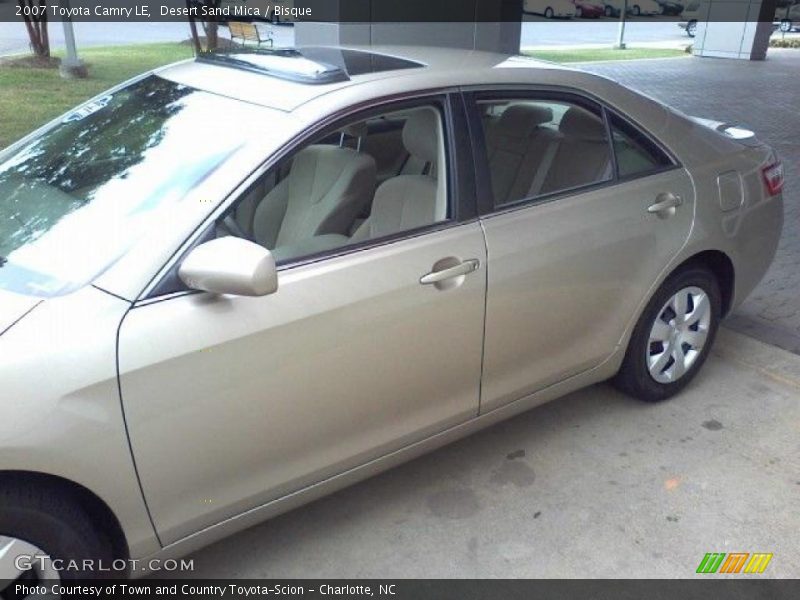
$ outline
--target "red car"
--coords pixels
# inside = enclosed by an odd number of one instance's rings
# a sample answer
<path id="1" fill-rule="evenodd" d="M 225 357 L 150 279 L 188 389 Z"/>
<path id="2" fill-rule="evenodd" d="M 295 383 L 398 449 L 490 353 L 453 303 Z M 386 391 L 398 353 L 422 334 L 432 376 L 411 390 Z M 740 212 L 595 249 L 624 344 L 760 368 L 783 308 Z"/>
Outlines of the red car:
<path id="1" fill-rule="evenodd" d="M 572 0 L 572 1 L 576 8 L 576 17 L 581 18 L 597 18 L 604 15 L 604 5 L 595 3 L 594 1 L 588 0 Z"/>

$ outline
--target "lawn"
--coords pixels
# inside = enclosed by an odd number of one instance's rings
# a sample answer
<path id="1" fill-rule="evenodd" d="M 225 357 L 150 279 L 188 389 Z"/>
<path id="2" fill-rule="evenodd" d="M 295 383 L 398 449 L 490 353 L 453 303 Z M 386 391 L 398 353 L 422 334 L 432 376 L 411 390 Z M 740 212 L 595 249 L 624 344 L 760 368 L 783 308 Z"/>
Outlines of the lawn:
<path id="1" fill-rule="evenodd" d="M 57 70 L 0 66 L 0 148 L 4 147 L 32 130 L 100 92 L 135 75 L 161 65 L 191 57 L 192 49 L 187 44 L 161 43 L 84 49 L 79 53 L 89 67 L 90 78 L 82 80 L 66 80 L 61 78 Z M 617 50 L 606 48 L 602 49 L 560 50 L 525 50 L 525 54 L 537 58 L 564 63 L 605 60 L 653 58 L 685 56 L 684 51 L 667 49 L 639 49 Z"/>
<path id="2" fill-rule="evenodd" d="M 88 64 L 90 77 L 82 80 L 67 80 L 60 77 L 57 69 L 43 69 L 0 66 L 0 149 L 78 104 L 108 88 L 133 76 L 159 66 L 194 56 L 190 45 L 161 43 L 128 46 L 89 48 L 80 51 L 81 58 Z"/>
<path id="3" fill-rule="evenodd" d="M 597 49 L 529 50 L 523 49 L 523 54 L 535 58 L 554 62 L 563 63 L 589 62 L 615 60 L 626 60 L 681 57 L 689 56 L 684 50 L 663 48 L 631 48 L 623 50 L 611 48 L 595 48 Z"/>

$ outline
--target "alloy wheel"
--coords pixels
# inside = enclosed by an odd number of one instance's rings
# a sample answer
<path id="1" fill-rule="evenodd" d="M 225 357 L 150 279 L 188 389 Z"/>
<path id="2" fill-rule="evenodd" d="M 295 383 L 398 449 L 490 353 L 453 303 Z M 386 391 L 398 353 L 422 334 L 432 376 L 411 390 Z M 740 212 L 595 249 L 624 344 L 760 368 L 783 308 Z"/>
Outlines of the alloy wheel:
<path id="1" fill-rule="evenodd" d="M 651 377 L 659 383 L 666 384 L 673 383 L 679 380 L 689 372 L 701 354 L 707 342 L 712 315 L 711 304 L 707 294 L 702 289 L 693 286 L 682 289 L 670 298 L 661 310 L 651 328 L 646 354 L 646 364 Z"/>
<path id="2" fill-rule="evenodd" d="M 56 583 L 60 581 L 58 571 L 54 569 L 48 555 L 34 544 L 12 537 L 0 535 L 0 599 L 21 597 L 15 591 L 15 585 L 20 582 L 30 586 L 34 586 L 42 582 Z M 58 595 L 48 594 L 47 595 L 25 596 L 25 598 L 51 599 L 58 598 Z M 31 558 L 24 561 L 31 564 L 29 569 L 26 565 L 19 565 L 17 558 L 22 556 Z"/>

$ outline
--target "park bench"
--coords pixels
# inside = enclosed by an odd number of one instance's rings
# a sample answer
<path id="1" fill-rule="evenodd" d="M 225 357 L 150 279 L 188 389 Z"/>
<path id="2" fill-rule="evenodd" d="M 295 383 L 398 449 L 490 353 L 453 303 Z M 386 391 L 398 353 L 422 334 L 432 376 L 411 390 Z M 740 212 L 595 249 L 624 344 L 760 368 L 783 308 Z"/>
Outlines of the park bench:
<path id="1" fill-rule="evenodd" d="M 240 44 L 245 45 L 249 43 L 255 43 L 259 48 L 262 44 L 266 43 L 272 46 L 274 42 L 272 36 L 262 37 L 261 33 L 255 24 L 251 23 L 236 21 L 229 21 L 228 26 L 232 42 L 233 41 L 241 40 Z"/>

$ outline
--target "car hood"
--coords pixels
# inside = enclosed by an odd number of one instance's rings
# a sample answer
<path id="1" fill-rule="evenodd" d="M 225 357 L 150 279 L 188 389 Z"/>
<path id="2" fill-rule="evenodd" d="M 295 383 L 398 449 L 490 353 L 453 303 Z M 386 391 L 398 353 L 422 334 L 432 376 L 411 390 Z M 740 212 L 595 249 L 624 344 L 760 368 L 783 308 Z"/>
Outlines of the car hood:
<path id="1" fill-rule="evenodd" d="M 8 330 L 17 322 L 42 302 L 42 298 L 22 295 L 0 290 L 0 336 Z"/>

